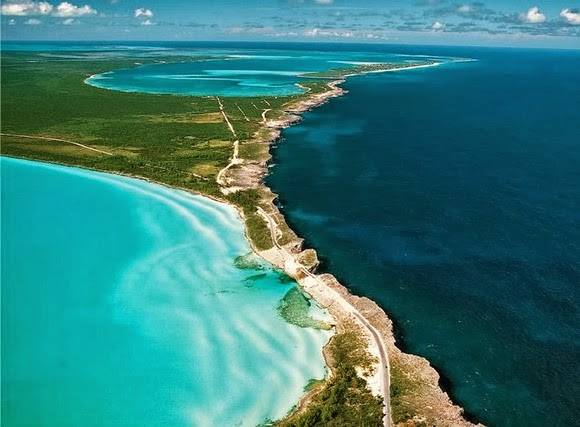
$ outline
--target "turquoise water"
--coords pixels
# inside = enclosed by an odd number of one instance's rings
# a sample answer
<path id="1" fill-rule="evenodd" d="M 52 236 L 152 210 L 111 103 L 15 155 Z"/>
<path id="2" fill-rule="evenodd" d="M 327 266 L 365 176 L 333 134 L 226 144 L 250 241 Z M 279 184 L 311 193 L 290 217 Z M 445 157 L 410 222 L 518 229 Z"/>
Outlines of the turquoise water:
<path id="1" fill-rule="evenodd" d="M 232 208 L 209 200 L 142 181 L 53 165 L 2 158 L 2 424 L 8 426 L 178 426 L 255 425 L 267 418 L 282 417 L 300 397 L 308 380 L 326 375 L 321 350 L 331 333 L 293 326 L 278 316 L 277 307 L 284 295 L 297 285 L 270 268 L 259 264 L 235 264 L 236 257 L 250 252 L 240 219 Z"/>
<path id="2" fill-rule="evenodd" d="M 161 63 L 145 65 L 137 65 L 131 68 L 116 70 L 95 75 L 87 79 L 86 83 L 100 88 L 131 92 L 138 92 L 203 96 L 235 96 L 240 97 L 293 95 L 303 93 L 304 89 L 299 84 L 308 80 L 307 73 L 354 67 L 359 63 L 402 62 L 411 62 L 428 58 L 437 58 L 447 62 L 452 58 L 396 55 L 385 52 L 345 52 L 268 49 L 190 49 L 180 48 L 171 50 L 144 51 L 139 54 L 143 57 L 170 55 L 179 55 L 190 56 L 192 60 L 173 63 Z M 119 53 L 126 54 L 126 50 L 121 49 Z M 131 50 L 131 55 L 137 54 Z"/>
<path id="3" fill-rule="evenodd" d="M 305 92 L 296 83 L 301 79 L 300 74 L 310 70 L 277 70 L 275 60 L 267 59 L 259 60 L 235 59 L 226 60 L 220 60 L 189 62 L 172 64 L 155 64 L 108 72 L 92 76 L 85 82 L 89 84 L 101 88 L 119 90 L 129 92 L 142 92 L 162 94 L 175 93 L 185 95 L 206 96 L 250 96 L 291 95 Z M 249 65 L 257 68 L 243 68 Z"/>

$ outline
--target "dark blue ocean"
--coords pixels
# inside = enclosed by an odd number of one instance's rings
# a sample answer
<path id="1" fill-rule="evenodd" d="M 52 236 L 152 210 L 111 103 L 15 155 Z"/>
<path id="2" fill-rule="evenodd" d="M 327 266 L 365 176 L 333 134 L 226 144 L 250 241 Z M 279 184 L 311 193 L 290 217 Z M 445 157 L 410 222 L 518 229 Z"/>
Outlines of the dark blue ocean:
<path id="1" fill-rule="evenodd" d="M 447 64 L 436 68 L 362 76 L 350 79 L 344 86 L 350 93 L 306 114 L 303 123 L 286 130 L 274 151 L 274 164 L 268 182 L 280 196 L 280 203 L 291 225 L 323 259 L 322 270 L 332 272 L 354 292 L 375 299 L 394 319 L 398 340 L 407 351 L 427 357 L 443 376 L 443 384 L 472 419 L 496 426 L 576 426 L 580 415 L 580 141 L 580 51 L 378 47 L 388 52 L 473 57 L 477 62 Z"/>

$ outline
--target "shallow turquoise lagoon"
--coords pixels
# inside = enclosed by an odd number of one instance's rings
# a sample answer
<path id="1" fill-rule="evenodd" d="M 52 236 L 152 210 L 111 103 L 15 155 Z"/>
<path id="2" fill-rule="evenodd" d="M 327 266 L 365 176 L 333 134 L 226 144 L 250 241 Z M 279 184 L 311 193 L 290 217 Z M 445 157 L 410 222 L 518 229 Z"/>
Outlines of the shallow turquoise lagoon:
<path id="1" fill-rule="evenodd" d="M 282 297 L 296 285 L 265 265 L 235 262 L 237 257 L 251 252 L 242 232 L 242 223 L 232 208 L 209 200 L 142 181 L 66 167 L 2 158 L 2 406 L 3 426 L 180 426 L 255 425 L 266 419 L 282 417 L 299 398 L 309 378 L 323 378 L 325 371 L 321 350 L 331 333 L 293 326 L 278 316 L 277 306 Z"/>
<path id="2" fill-rule="evenodd" d="M 131 92 L 204 96 L 231 96 L 242 97 L 265 96 L 283 96 L 303 93 L 304 89 L 298 84 L 308 80 L 307 73 L 354 67 L 362 63 L 399 62 L 410 62 L 425 59 L 424 55 L 420 57 L 371 52 L 340 52 L 281 50 L 229 49 L 197 49 L 193 50 L 173 49 L 154 52 L 144 51 L 140 54 L 144 57 L 171 55 L 188 56 L 192 59 L 174 63 L 161 63 L 142 65 L 138 62 L 131 68 L 110 71 L 92 76 L 85 82 L 100 88 Z"/>

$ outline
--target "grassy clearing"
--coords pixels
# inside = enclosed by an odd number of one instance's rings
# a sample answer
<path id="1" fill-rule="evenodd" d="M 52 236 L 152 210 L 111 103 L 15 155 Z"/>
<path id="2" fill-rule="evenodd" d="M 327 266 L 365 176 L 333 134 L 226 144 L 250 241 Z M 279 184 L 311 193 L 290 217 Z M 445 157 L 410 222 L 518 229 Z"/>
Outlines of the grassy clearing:
<path id="1" fill-rule="evenodd" d="M 239 145 L 239 156 L 244 159 L 251 160 L 262 161 L 268 158 L 269 154 L 269 147 L 267 144 L 259 143 L 247 143 Z"/>

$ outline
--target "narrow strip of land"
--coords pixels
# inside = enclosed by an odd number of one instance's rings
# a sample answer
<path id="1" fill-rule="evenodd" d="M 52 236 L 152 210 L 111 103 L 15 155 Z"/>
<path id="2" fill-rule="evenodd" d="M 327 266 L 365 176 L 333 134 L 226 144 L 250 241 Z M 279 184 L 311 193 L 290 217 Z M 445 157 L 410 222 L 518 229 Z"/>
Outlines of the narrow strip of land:
<path id="1" fill-rule="evenodd" d="M 13 134 L 7 133 L 0 133 L 0 136 L 19 137 L 19 138 L 36 139 L 45 140 L 49 141 L 62 142 L 78 146 L 79 147 L 106 155 L 113 156 L 113 154 L 109 152 L 98 149 L 76 142 L 68 140 L 57 138 L 34 135 Z"/>
<path id="2" fill-rule="evenodd" d="M 258 213 L 263 217 L 267 224 L 271 235 L 273 245 L 281 255 L 285 265 L 292 271 L 299 272 L 307 278 L 299 281 L 307 292 L 318 288 L 326 294 L 331 293 L 331 299 L 334 304 L 338 303 L 346 314 L 352 315 L 367 333 L 369 337 L 373 340 L 378 350 L 379 374 L 380 379 L 379 390 L 383 398 L 383 427 L 390 427 L 391 420 L 390 397 L 390 366 L 386 346 L 380 334 L 356 308 L 334 289 L 330 287 L 318 276 L 314 274 L 296 260 L 294 256 L 278 243 L 277 236 L 278 229 L 274 219 L 262 207 L 257 207 Z"/>
<path id="3" fill-rule="evenodd" d="M 374 382 L 372 389 L 383 397 L 383 427 L 390 427 L 391 421 L 390 396 L 390 369 L 386 345 L 381 335 L 355 307 L 337 291 L 325 283 L 321 277 L 312 273 L 278 242 L 278 227 L 273 217 L 258 205 L 257 213 L 264 218 L 269 230 L 273 246 L 278 253 L 282 261 L 282 266 L 291 276 L 296 277 L 302 288 L 321 304 L 328 302 L 327 307 L 333 306 L 345 316 L 351 318 L 358 324 L 374 345 L 369 345 L 370 352 L 377 357 L 378 367 L 378 382 Z M 216 97 L 222 115 L 236 141 L 234 143 L 234 152 L 229 164 L 220 170 L 216 178 L 217 183 L 222 187 L 222 192 L 227 193 L 229 184 L 223 176 L 231 167 L 242 162 L 238 157 L 238 148 L 239 142 L 235 131 L 225 111 L 220 98 Z M 268 108 L 262 111 L 262 125 L 267 123 L 266 114 L 272 109 Z"/>

